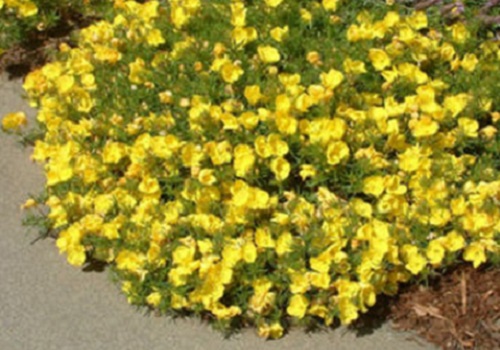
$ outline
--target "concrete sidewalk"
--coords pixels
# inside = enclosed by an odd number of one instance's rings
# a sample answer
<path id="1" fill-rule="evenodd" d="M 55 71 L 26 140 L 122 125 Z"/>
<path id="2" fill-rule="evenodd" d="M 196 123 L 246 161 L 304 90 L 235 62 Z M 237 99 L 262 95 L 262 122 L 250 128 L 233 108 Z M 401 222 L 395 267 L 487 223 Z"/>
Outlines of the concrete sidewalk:
<path id="1" fill-rule="evenodd" d="M 31 150 L 22 148 L 14 137 L 10 137 L 0 132 L 0 349 L 5 350 L 69 350 L 118 349 L 122 350 L 161 349 L 191 350 L 196 349 L 288 349 L 325 349 L 408 350 L 437 349 L 420 340 L 408 333 L 397 333 L 386 324 L 367 335 L 357 337 L 355 333 L 342 328 L 332 331 L 307 334 L 301 329 L 293 330 L 281 340 L 266 341 L 259 338 L 253 329 L 247 329 L 226 341 L 222 335 L 196 319 L 173 320 L 167 317 L 146 316 L 143 311 L 127 304 L 126 299 L 109 279 L 106 272 L 85 272 L 68 264 L 64 256 L 60 256 L 53 240 L 49 239 L 30 244 L 37 236 L 36 232 L 28 232 L 22 225 L 23 214 L 19 207 L 31 194 L 38 194 L 45 184 L 41 167 L 31 162 L 29 158 Z M 23 93 L 20 81 L 8 81 L 7 76 L 0 76 L 0 117 L 9 112 L 24 110 L 33 122 L 35 113 L 21 97 Z"/>

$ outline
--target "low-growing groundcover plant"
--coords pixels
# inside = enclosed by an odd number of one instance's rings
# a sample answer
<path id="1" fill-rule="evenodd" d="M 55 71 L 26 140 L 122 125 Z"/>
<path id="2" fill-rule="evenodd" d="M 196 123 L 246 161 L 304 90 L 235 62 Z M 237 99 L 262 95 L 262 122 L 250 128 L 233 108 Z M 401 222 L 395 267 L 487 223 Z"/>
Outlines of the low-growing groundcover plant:
<path id="1" fill-rule="evenodd" d="M 179 0 L 138 2 L 117 0 L 112 21 L 100 21 L 81 31 L 77 47 L 61 45 L 57 60 L 29 74 L 23 83 L 32 106 L 38 108 L 39 127 L 32 158 L 45 166 L 46 188 L 39 198 L 29 200 L 24 207 L 46 204 L 50 209 L 47 218 L 37 221 L 58 232 L 57 245 L 72 265 L 81 266 L 92 259 L 109 263 L 130 303 L 149 306 L 163 313 L 189 312 L 210 317 L 226 331 L 243 324 L 254 324 L 262 337 L 279 338 L 289 325 L 331 324 L 337 319 L 348 325 L 375 304 L 379 294 L 395 295 L 401 282 L 424 280 L 431 272 L 463 259 L 475 265 L 498 261 L 500 224 L 500 141 L 496 134 L 500 117 L 500 43 L 475 22 L 444 24 L 439 17 L 376 1 L 367 3 L 363 11 L 356 2 L 279 0 L 230 1 Z M 26 116 L 14 112 L 3 119 L 3 129 L 18 131 Z"/>

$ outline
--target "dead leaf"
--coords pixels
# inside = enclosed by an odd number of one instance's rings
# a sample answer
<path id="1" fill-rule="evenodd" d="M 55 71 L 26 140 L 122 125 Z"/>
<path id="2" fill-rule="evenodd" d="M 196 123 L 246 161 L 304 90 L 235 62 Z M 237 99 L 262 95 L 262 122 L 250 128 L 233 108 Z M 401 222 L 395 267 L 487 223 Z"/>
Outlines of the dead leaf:
<path id="1" fill-rule="evenodd" d="M 417 315 L 417 316 L 421 317 L 426 316 L 430 316 L 442 319 L 448 319 L 443 316 L 438 308 L 431 306 L 426 306 L 418 304 L 413 305 L 413 309 Z"/>

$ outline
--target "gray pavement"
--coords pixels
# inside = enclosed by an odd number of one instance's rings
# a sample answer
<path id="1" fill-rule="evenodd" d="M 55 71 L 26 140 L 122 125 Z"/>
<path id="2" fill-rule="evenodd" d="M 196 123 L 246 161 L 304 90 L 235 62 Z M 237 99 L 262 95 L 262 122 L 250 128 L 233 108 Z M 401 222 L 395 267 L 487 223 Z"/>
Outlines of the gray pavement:
<path id="1" fill-rule="evenodd" d="M 31 149 L 24 149 L 18 144 L 16 138 L 0 133 L 0 346 L 0 350 L 79 350 L 118 349 L 122 350 L 189 349 L 232 349 L 311 349 L 410 350 L 437 349 L 408 333 L 394 332 L 387 323 L 367 335 L 359 336 L 344 328 L 330 331 L 308 334 L 301 329 L 294 329 L 282 339 L 274 341 L 266 341 L 259 338 L 253 329 L 247 329 L 227 340 L 219 333 L 196 319 L 174 320 L 170 318 L 150 316 L 130 305 L 109 278 L 107 272 L 85 272 L 68 264 L 64 256 L 60 256 L 53 240 L 47 239 L 31 244 L 37 234 L 22 226 L 23 213 L 19 209 L 31 193 L 36 194 L 43 188 L 44 178 L 41 167 L 29 160 Z M 23 93 L 20 81 L 8 81 L 4 74 L 0 79 L 0 119 L 5 113 L 22 110 L 26 112 L 32 122 L 35 113 L 21 97 Z"/>

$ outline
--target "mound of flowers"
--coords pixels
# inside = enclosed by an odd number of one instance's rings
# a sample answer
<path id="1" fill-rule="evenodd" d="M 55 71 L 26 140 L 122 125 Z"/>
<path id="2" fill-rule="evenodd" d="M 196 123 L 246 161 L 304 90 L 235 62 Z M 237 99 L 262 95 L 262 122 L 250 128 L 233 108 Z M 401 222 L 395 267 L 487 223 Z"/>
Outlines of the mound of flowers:
<path id="1" fill-rule="evenodd" d="M 403 12 L 374 1 L 372 7 L 360 13 L 353 2 L 335 0 L 309 1 L 258 0 L 253 2 L 182 0 L 137 2 L 117 0 L 112 21 L 100 21 L 80 32 L 78 46 L 61 45 L 57 60 L 27 75 L 24 84 L 32 106 L 39 109 L 37 117 L 42 137 L 36 141 L 32 158 L 44 165 L 47 185 L 41 201 L 49 207 L 48 224 L 58 232 L 57 247 L 77 267 L 95 259 L 110 264 L 131 304 L 148 305 L 162 312 L 189 312 L 210 317 L 223 329 L 253 323 L 262 337 L 280 338 L 288 325 L 317 322 L 349 324 L 375 304 L 379 294 L 395 295 L 401 283 L 424 278 L 432 271 L 464 259 L 476 266 L 499 258 L 500 208 L 500 141 L 496 135 L 500 114 L 500 44 L 479 26 L 467 26 L 460 21 L 448 26 L 422 12 Z M 15 129 L 24 123 L 23 115 L 14 113 L 3 119 L 4 129 Z"/>

